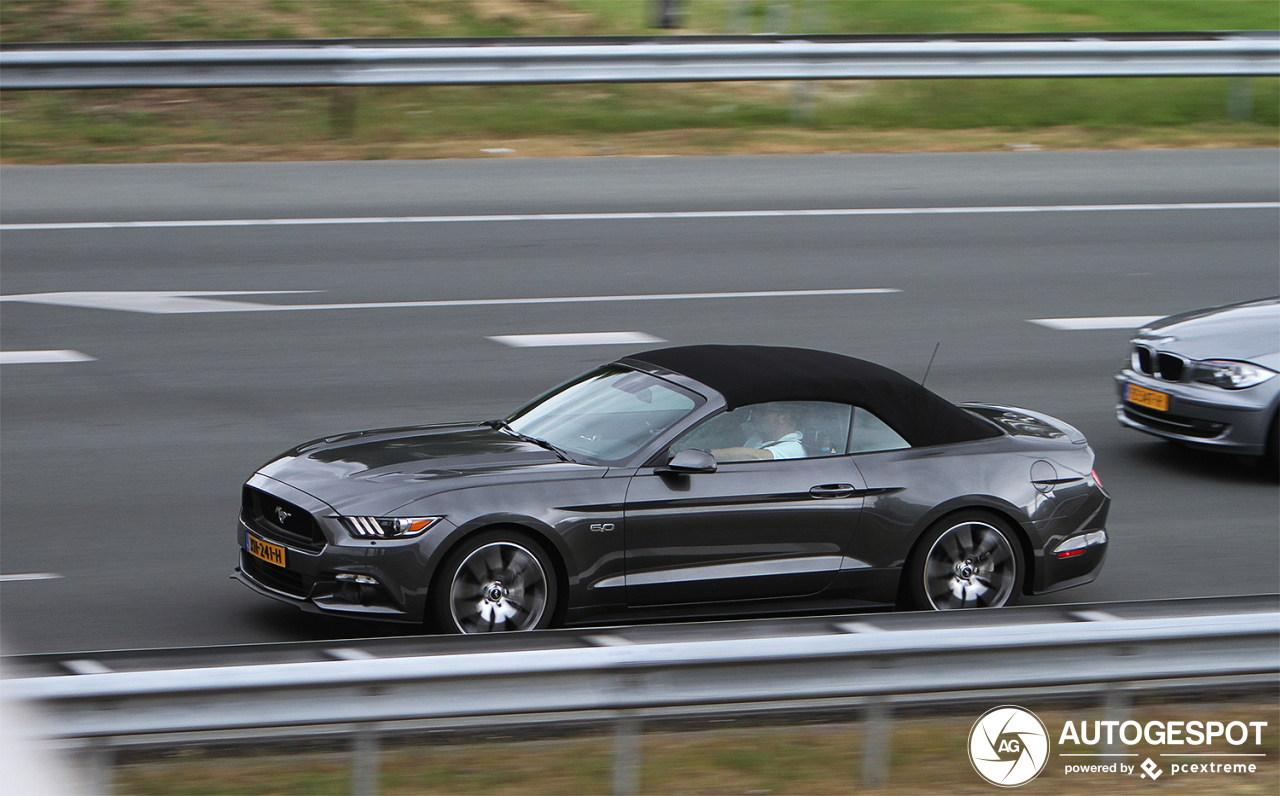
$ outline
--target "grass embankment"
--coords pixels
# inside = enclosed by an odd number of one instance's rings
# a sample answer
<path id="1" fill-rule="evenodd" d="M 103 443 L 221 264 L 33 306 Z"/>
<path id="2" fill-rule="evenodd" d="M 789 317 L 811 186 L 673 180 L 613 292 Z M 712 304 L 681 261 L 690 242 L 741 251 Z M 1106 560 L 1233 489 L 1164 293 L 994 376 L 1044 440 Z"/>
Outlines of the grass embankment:
<path id="1" fill-rule="evenodd" d="M 995 789 L 977 777 L 964 752 L 971 725 L 981 710 L 968 717 L 896 720 L 889 743 L 891 758 L 887 784 L 870 790 L 861 787 L 862 731 L 857 723 L 689 732 L 651 732 L 643 738 L 641 782 L 642 793 L 727 794 L 991 794 Z M 481 794 L 485 796 L 607 793 L 611 790 L 612 742 L 607 735 L 587 738 L 513 741 L 505 740 L 398 747 L 382 755 L 379 794 Z M 1055 736 L 1049 763 L 1037 779 L 1019 790 L 1028 794 L 1142 794 L 1157 788 L 1161 793 L 1274 794 L 1280 778 L 1274 702 L 1167 704 L 1134 708 L 1130 717 L 1137 721 L 1266 721 L 1262 747 L 1255 748 L 1250 737 L 1247 751 L 1266 757 L 1218 759 L 1257 764 L 1255 774 L 1172 775 L 1171 763 L 1203 763 L 1209 758 L 1159 756 L 1172 747 L 1137 746 L 1129 750 L 1140 755 L 1125 760 L 1135 766 L 1150 757 L 1165 771 L 1156 784 L 1135 774 L 1065 774 L 1065 763 L 1097 762 L 1097 758 L 1059 758 Z M 168 760 L 124 765 L 117 773 L 117 791 L 132 794 L 343 794 L 349 787 L 349 762 L 344 752 L 222 757 L 189 752 Z M 1068 721 L 1104 719 L 1098 711 L 1088 710 L 1036 710 L 1053 734 Z M 1218 740 L 1213 752 L 1242 751 Z M 1204 747 L 1180 747 L 1189 752 L 1204 752 Z"/>
<path id="2" fill-rule="evenodd" d="M 320 89 L 113 90 L 3 93 L 0 97 L 0 159 L 8 163 L 119 162 L 766 153 L 1239 146 L 1274 146 L 1280 143 L 1280 82 L 1274 79 L 1130 79 L 849 81 L 809 84 L 773 83 Z M 7 43 L 41 41 L 647 34 L 651 0 L 207 0 L 0 0 L 0 38 Z M 784 32 L 867 33 L 1268 29 L 1280 28 L 1280 6 L 1270 0 L 1003 0 L 891 0 L 792 0 L 686 0 L 685 33 Z"/>

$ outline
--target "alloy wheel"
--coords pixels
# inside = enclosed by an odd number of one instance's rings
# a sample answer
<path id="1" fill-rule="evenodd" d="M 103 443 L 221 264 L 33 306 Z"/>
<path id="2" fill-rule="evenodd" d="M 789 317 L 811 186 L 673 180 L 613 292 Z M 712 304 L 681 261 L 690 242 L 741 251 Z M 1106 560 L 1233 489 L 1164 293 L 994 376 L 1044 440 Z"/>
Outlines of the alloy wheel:
<path id="1" fill-rule="evenodd" d="M 453 576 L 449 602 L 453 621 L 459 632 L 470 634 L 487 632 L 528 630 L 537 627 L 548 607 L 547 575 L 537 557 L 522 545 L 500 541 L 483 545 L 466 556 Z"/>
<path id="2" fill-rule="evenodd" d="M 1010 602 L 1018 577 L 1016 556 L 1008 537 L 994 526 L 984 522 L 968 521 L 950 527 L 934 542 L 927 555 L 923 575 L 924 592 L 932 608 L 939 610 L 981 607 L 1000 607 Z"/>

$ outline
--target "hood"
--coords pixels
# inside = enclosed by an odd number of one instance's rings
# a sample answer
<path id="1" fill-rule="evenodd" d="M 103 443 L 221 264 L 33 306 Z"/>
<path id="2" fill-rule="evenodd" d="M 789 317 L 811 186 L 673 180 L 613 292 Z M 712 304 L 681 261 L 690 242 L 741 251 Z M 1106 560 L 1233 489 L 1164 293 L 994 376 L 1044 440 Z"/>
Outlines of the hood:
<path id="1" fill-rule="evenodd" d="M 1255 360 L 1280 352 L 1280 297 L 1193 311 L 1163 318 L 1140 330 L 1134 341 L 1147 343 L 1194 360 L 1217 359 Z"/>
<path id="2" fill-rule="evenodd" d="M 376 512 L 388 512 L 422 497 L 459 486 L 459 477 L 468 476 L 467 485 L 477 485 L 487 476 L 520 472 L 525 479 L 531 467 L 550 471 L 579 470 L 584 466 L 562 462 L 553 452 L 485 425 L 468 425 L 422 426 L 357 432 L 324 438 L 298 446 L 263 466 L 258 473 L 287 484 L 325 502 L 343 514 L 356 505 L 377 505 Z"/>

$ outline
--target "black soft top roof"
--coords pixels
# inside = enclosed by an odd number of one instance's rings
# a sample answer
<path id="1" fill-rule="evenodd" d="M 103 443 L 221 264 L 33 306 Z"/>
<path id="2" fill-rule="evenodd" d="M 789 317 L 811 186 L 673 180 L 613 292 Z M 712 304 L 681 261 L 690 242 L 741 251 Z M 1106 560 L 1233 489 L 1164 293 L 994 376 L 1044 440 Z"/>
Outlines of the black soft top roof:
<path id="1" fill-rule="evenodd" d="M 729 409 L 762 402 L 811 400 L 847 403 L 865 408 L 884 421 L 913 446 L 945 444 L 1000 436 L 1001 432 L 992 425 L 959 408 L 901 374 L 877 364 L 831 352 L 797 348 L 747 345 L 699 345 L 659 349 L 632 355 L 628 359 L 656 366 L 691 378 L 723 394 Z"/>

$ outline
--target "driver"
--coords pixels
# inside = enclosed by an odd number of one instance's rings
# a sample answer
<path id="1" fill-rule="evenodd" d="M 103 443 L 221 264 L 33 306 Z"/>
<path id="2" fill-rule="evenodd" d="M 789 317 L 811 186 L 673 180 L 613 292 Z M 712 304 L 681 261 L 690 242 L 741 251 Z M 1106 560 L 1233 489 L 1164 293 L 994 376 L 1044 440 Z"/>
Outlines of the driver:
<path id="1" fill-rule="evenodd" d="M 751 419 L 755 422 L 758 432 L 742 446 L 714 449 L 710 451 L 717 461 L 724 462 L 756 460 L 802 458 L 807 454 L 801 442 L 803 435 L 796 427 L 790 411 L 783 406 L 766 404 L 753 409 Z"/>

